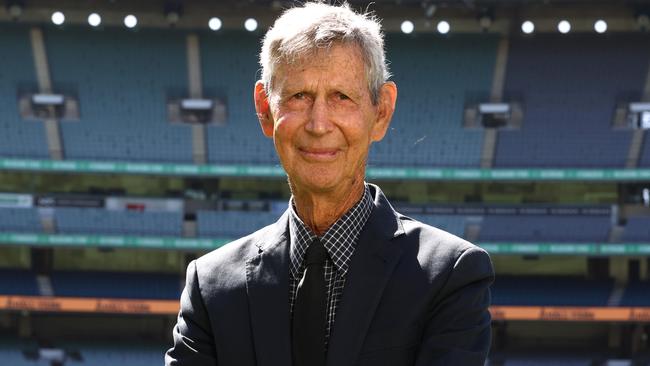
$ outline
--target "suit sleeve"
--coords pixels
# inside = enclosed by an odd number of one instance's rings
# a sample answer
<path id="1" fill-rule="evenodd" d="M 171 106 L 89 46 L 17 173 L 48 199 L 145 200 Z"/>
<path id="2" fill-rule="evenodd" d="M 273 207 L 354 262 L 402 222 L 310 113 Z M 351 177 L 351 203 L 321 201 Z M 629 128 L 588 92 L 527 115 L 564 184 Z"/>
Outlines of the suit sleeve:
<path id="1" fill-rule="evenodd" d="M 217 366 L 215 343 L 207 312 L 200 293 L 195 260 L 188 265 L 186 277 L 186 284 L 181 296 L 179 312 L 176 325 L 173 329 L 173 347 L 166 352 L 165 361 L 166 366 Z"/>
<path id="2" fill-rule="evenodd" d="M 487 253 L 478 247 L 473 247 L 462 252 L 456 261 L 436 303 L 432 307 L 427 323 L 424 328 L 423 336 L 415 363 L 416 366 L 439 366 L 448 365 L 483 366 L 491 343 L 491 317 L 489 312 L 490 298 L 490 292 L 489 287 L 494 280 L 494 273 L 491 261 Z"/>

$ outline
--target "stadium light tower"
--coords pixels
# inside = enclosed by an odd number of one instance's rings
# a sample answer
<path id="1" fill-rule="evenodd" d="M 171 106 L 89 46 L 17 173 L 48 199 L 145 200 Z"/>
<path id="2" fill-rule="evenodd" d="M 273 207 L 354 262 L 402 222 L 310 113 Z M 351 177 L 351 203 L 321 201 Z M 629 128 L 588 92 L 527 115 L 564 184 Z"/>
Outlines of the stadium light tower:
<path id="1" fill-rule="evenodd" d="M 51 19 L 52 23 L 56 25 L 62 25 L 65 21 L 65 16 L 61 11 L 57 11 L 52 14 Z"/>
<path id="2" fill-rule="evenodd" d="M 414 24 L 413 22 L 409 20 L 406 20 L 401 23 L 401 31 L 406 34 L 409 34 L 413 32 L 414 30 Z"/>
<path id="3" fill-rule="evenodd" d="M 133 28 L 136 26 L 137 26 L 138 21 L 135 15 L 130 14 L 124 17 L 124 25 L 128 28 Z"/>
<path id="4" fill-rule="evenodd" d="M 601 19 L 598 19 L 594 24 L 594 29 L 596 32 L 601 34 L 606 32 L 608 27 L 608 26 L 607 22 Z"/>
<path id="5" fill-rule="evenodd" d="M 530 34 L 534 32 L 535 28 L 534 22 L 527 20 L 523 22 L 521 26 L 522 32 L 526 34 Z"/>
<path id="6" fill-rule="evenodd" d="M 571 23 L 566 20 L 561 20 L 558 24 L 557 28 L 560 33 L 565 34 L 569 33 L 571 29 Z"/>
<path id="7" fill-rule="evenodd" d="M 213 31 L 218 31 L 222 26 L 222 22 L 220 18 L 216 17 L 213 17 L 209 19 L 208 23 L 208 27 Z"/>
<path id="8" fill-rule="evenodd" d="M 440 21 L 437 25 L 437 29 L 439 33 L 443 34 L 447 34 L 450 30 L 450 25 L 447 21 L 443 20 L 444 21 Z"/>
<path id="9" fill-rule="evenodd" d="M 245 29 L 250 32 L 252 32 L 256 30 L 258 26 L 258 22 L 253 18 L 247 18 L 244 24 Z"/>
<path id="10" fill-rule="evenodd" d="M 90 26 L 94 27 L 98 27 L 101 23 L 102 20 L 100 15 L 96 13 L 92 13 L 88 16 L 87 20 Z"/>

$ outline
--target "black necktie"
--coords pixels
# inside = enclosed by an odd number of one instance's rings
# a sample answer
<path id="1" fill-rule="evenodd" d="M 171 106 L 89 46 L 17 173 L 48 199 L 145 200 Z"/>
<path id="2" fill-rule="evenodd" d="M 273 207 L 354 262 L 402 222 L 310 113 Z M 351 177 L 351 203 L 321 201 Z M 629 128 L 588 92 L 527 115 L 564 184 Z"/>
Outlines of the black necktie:
<path id="1" fill-rule="evenodd" d="M 325 366 L 325 360 L 326 289 L 324 275 L 324 267 L 327 256 L 326 250 L 320 240 L 316 239 L 308 247 L 305 260 L 305 271 L 303 277 L 298 286 L 293 312 L 292 338 L 293 366 Z"/>

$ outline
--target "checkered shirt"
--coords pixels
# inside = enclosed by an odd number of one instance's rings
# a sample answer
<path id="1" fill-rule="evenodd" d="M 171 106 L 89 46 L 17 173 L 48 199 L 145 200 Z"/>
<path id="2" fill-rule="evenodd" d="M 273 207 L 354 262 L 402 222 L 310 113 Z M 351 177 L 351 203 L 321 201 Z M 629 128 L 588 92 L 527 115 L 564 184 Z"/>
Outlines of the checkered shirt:
<path id="1" fill-rule="evenodd" d="M 327 251 L 328 255 L 324 268 L 327 294 L 326 293 L 327 303 L 326 314 L 327 320 L 325 341 L 327 346 L 331 329 L 334 323 L 336 311 L 340 301 L 349 267 L 350 260 L 354 252 L 361 231 L 371 213 L 374 206 L 370 191 L 366 183 L 363 196 L 350 210 L 341 217 L 319 238 Z M 290 206 L 289 224 L 290 238 L 290 281 L 289 292 L 290 314 L 293 315 L 293 309 L 298 285 L 303 276 L 305 269 L 303 262 L 309 244 L 317 237 L 302 221 L 297 215 L 292 198 Z"/>

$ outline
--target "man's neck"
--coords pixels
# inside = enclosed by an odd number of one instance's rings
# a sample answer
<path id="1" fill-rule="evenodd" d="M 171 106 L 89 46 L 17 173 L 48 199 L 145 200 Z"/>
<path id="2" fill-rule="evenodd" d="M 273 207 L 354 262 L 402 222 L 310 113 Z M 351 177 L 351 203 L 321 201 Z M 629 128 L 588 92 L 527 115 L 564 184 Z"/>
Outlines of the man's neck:
<path id="1" fill-rule="evenodd" d="M 365 189 L 365 185 L 362 178 L 358 182 L 354 182 L 352 186 L 330 192 L 317 194 L 310 192 L 304 192 L 298 189 L 292 188 L 294 202 L 297 213 L 300 218 L 316 235 L 320 236 L 324 234 L 329 227 L 333 224 L 356 204 L 362 197 Z"/>

